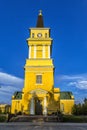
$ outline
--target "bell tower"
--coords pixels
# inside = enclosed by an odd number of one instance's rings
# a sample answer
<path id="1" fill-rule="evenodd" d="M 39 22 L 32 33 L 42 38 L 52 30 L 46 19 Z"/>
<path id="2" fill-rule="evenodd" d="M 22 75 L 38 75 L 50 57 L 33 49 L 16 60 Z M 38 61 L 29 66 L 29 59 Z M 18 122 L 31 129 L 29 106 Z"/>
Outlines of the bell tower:
<path id="1" fill-rule="evenodd" d="M 28 57 L 26 60 L 26 62 L 24 68 L 25 72 L 24 81 L 24 86 L 21 92 L 16 91 L 12 97 L 12 104 L 11 113 L 15 114 L 19 112 L 32 115 L 45 115 L 55 113 L 57 113 L 58 110 L 62 112 L 63 113 L 70 113 L 71 115 L 72 107 L 74 104 L 74 98 L 72 92 L 60 92 L 60 88 L 55 88 L 54 85 L 54 68 L 53 61 L 51 57 L 52 49 L 52 39 L 50 36 L 50 28 L 44 27 L 44 23 L 43 18 L 42 11 L 39 11 L 36 27 L 32 28 L 29 29 L 30 33 L 30 35 L 28 39 L 27 38 L 28 50 Z"/>
<path id="2" fill-rule="evenodd" d="M 45 28 L 44 25 L 42 11 L 40 10 L 37 21 L 36 27 L 34 28 L 30 28 L 30 36 L 27 40 L 27 42 L 29 49 L 28 55 L 28 59 L 26 59 L 26 63 L 24 69 L 25 67 L 25 74 L 24 85 L 23 92 L 29 92 L 33 90 L 38 89 L 38 88 L 41 89 L 48 91 L 52 91 L 53 90 L 54 82 L 54 71 L 53 60 L 51 58 L 52 38 L 51 40 L 50 33 L 50 28 Z"/>

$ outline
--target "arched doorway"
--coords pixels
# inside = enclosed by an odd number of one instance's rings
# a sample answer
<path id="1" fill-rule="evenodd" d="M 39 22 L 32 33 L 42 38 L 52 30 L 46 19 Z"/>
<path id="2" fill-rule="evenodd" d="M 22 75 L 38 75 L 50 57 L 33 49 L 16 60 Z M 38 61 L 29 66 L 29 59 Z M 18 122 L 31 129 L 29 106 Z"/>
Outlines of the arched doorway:
<path id="1" fill-rule="evenodd" d="M 33 95 L 32 96 L 30 103 L 30 114 L 35 115 L 43 115 L 41 114 L 46 115 L 47 115 L 47 100 L 46 95 L 48 92 L 48 91 L 38 88 L 33 90 L 29 93 Z M 43 105 L 42 107 L 42 103 L 43 101 Z M 44 97 L 44 95 L 45 95 L 45 96 Z"/>
<path id="2" fill-rule="evenodd" d="M 37 98 L 35 98 L 35 115 L 42 115 L 42 107 L 41 100 L 40 100 Z"/>

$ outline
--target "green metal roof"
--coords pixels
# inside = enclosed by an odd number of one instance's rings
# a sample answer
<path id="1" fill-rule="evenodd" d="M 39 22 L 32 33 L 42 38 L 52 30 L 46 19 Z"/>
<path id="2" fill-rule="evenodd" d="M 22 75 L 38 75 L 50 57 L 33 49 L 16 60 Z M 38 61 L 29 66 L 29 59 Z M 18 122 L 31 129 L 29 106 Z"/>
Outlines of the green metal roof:
<path id="1" fill-rule="evenodd" d="M 22 92 L 18 92 L 18 91 L 14 93 L 14 99 L 22 99 Z"/>
<path id="2" fill-rule="evenodd" d="M 72 92 L 60 92 L 60 99 L 72 99 L 72 95 L 73 96 Z"/>

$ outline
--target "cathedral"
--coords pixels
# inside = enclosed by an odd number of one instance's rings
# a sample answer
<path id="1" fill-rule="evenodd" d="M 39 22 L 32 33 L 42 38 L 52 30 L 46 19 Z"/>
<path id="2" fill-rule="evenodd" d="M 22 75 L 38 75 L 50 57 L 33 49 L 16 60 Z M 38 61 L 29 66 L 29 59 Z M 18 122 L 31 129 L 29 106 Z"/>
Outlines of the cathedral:
<path id="1" fill-rule="evenodd" d="M 64 114 L 71 114 L 72 108 L 74 104 L 74 97 L 72 93 L 73 92 L 67 91 L 60 92 L 60 88 L 55 88 L 54 83 L 54 68 L 53 59 L 51 58 L 52 52 L 52 48 L 53 40 L 50 35 L 50 28 L 46 27 L 44 27 L 44 24 L 42 12 L 41 10 L 38 15 L 36 26 L 37 27 L 31 28 L 29 29 L 30 33 L 30 35 L 27 41 L 29 51 L 28 53 L 28 57 L 26 60 L 26 62 L 24 68 L 25 73 L 24 78 L 24 85 L 22 91 L 15 92 L 12 97 L 11 113 L 14 114 L 18 113 L 19 112 L 30 115 L 48 115 L 54 113 L 58 111 L 62 112 Z"/>

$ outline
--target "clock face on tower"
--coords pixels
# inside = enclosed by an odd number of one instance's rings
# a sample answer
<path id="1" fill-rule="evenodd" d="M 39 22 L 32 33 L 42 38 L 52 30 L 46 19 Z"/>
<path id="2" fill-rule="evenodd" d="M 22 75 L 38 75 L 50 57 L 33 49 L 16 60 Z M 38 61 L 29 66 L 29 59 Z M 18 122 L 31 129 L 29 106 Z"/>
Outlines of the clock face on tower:
<path id="1" fill-rule="evenodd" d="M 38 37 L 42 37 L 42 34 L 40 33 L 37 34 Z"/>

